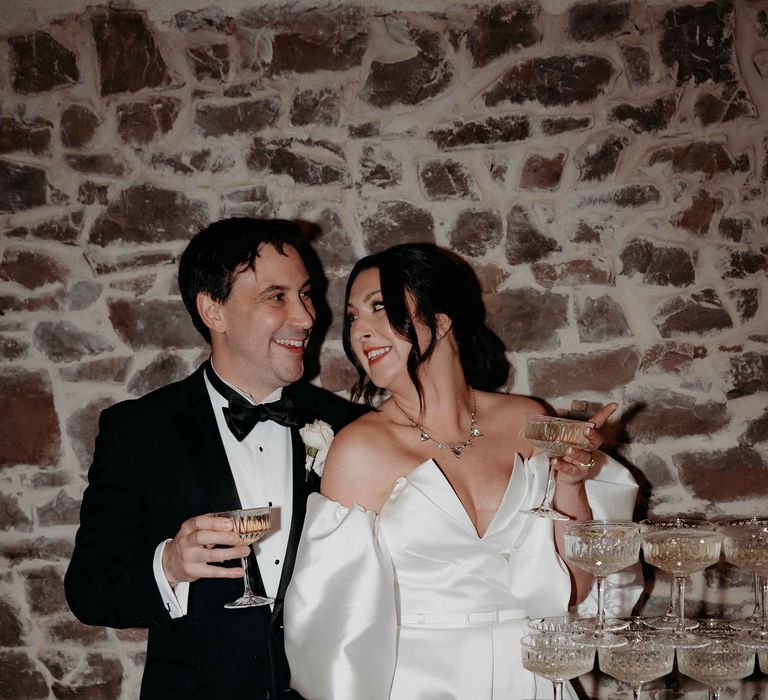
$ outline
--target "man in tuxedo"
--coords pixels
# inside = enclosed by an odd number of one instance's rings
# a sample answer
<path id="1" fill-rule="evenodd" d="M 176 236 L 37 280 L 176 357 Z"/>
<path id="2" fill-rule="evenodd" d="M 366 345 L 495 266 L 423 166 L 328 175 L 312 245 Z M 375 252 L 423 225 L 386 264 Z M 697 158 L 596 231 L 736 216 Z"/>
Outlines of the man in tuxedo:
<path id="1" fill-rule="evenodd" d="M 361 413 L 359 408 L 323 390 L 298 381 L 303 373 L 303 357 L 316 316 L 298 227 L 291 222 L 228 218 L 210 225 L 191 240 L 180 260 L 179 287 L 194 324 L 211 346 L 211 358 L 189 377 L 135 400 L 118 403 L 102 413 L 73 556 L 65 578 L 66 600 L 82 623 L 120 628 L 149 627 L 149 638 L 141 694 L 142 699 L 299 698 L 289 687 L 289 671 L 283 650 L 282 601 L 290 577 L 309 493 L 319 487 L 319 477 L 305 469 L 305 450 L 298 428 L 319 418 L 337 430 Z M 273 508 L 273 530 L 252 549 L 242 545 L 229 520 L 205 514 L 231 509 L 268 505 Z M 275 599 L 274 605 L 225 610 L 224 605 L 243 594 L 242 556 L 249 556 L 252 590 Z"/>

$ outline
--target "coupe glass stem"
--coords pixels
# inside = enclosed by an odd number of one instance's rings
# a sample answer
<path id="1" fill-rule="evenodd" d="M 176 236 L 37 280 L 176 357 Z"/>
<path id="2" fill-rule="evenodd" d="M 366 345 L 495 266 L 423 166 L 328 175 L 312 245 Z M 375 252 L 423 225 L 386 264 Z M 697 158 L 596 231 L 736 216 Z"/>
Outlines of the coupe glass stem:
<path id="1" fill-rule="evenodd" d="M 760 579 L 759 575 L 755 572 L 754 579 L 755 601 L 755 608 L 750 619 L 754 621 L 756 624 L 760 624 L 763 620 L 763 616 L 762 612 L 765 608 L 761 601 L 762 596 L 761 592 Z"/>
<path id="2" fill-rule="evenodd" d="M 564 683 L 561 679 L 561 681 L 552 681 L 554 690 L 554 700 L 563 700 L 563 689 Z"/>
<path id="3" fill-rule="evenodd" d="M 253 596 L 250 584 L 250 580 L 248 564 L 248 557 L 241 557 L 242 566 L 244 570 L 244 590 L 243 597 L 249 597 Z"/>
<path id="4" fill-rule="evenodd" d="M 551 501 L 551 494 L 553 482 L 553 475 L 552 458 L 548 456 L 548 470 L 547 481 L 545 491 L 544 499 L 540 507 L 550 510 L 554 510 Z"/>
<path id="5" fill-rule="evenodd" d="M 719 700 L 720 698 L 720 687 L 716 687 L 718 688 L 710 688 L 709 696 L 709 700 Z"/>
<path id="6" fill-rule="evenodd" d="M 597 612 L 595 622 L 595 636 L 602 636 L 604 632 L 605 615 L 604 612 L 604 588 L 605 576 L 596 576 L 597 592 Z"/>
<path id="7" fill-rule="evenodd" d="M 673 584 L 670 591 L 670 600 L 668 609 L 664 616 L 664 617 L 678 619 L 677 604 L 677 595 L 676 588 Z"/>
<path id="8" fill-rule="evenodd" d="M 760 591 L 762 616 L 760 624 L 760 633 L 768 633 L 768 576 L 759 576 L 759 585 Z"/>
<path id="9" fill-rule="evenodd" d="M 639 683 L 636 688 L 634 687 L 632 688 L 633 696 L 633 700 L 639 700 L 642 686 L 642 683 Z"/>
<path id="10" fill-rule="evenodd" d="M 678 631 L 680 634 L 684 634 L 686 629 L 684 609 L 685 607 L 685 590 L 687 577 L 683 576 L 675 576 L 675 580 L 677 589 L 678 625 Z"/>

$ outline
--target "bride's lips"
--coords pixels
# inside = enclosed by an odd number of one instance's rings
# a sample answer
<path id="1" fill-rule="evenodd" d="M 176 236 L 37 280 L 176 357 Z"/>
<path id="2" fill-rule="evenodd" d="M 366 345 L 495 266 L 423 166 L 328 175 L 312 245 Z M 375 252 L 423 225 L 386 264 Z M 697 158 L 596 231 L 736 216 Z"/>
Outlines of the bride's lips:
<path id="1" fill-rule="evenodd" d="M 363 351 L 370 366 L 376 363 L 385 357 L 391 349 L 391 346 L 379 346 L 377 347 L 367 348 Z"/>

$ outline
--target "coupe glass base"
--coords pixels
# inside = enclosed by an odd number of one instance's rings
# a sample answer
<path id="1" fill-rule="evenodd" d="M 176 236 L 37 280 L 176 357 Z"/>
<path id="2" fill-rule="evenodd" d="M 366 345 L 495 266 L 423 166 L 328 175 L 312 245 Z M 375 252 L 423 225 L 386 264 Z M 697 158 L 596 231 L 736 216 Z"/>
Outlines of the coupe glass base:
<path id="1" fill-rule="evenodd" d="M 662 630 L 675 630 L 680 629 L 681 626 L 680 619 L 676 616 L 661 615 L 661 616 L 644 619 L 645 624 L 652 628 Z M 697 621 L 685 618 L 683 626 L 684 630 L 691 630 L 695 629 L 700 625 Z"/>
<path id="2" fill-rule="evenodd" d="M 268 605 L 274 602 L 273 598 L 264 597 L 255 595 L 245 595 L 223 606 L 228 609 L 236 609 Z"/>
<path id="3" fill-rule="evenodd" d="M 626 619 L 613 618 L 609 617 L 605 617 L 603 621 L 603 632 L 611 632 L 625 629 L 630 626 L 630 621 Z M 579 618 L 574 621 L 574 626 L 583 631 L 588 632 L 594 632 L 597 636 L 596 627 L 596 617 L 590 617 L 588 618 Z"/>
<path id="4" fill-rule="evenodd" d="M 551 508 L 544 506 L 539 506 L 539 507 L 528 509 L 522 512 L 528 515 L 547 518 L 552 520 L 563 521 L 570 521 L 571 519 L 569 516 L 562 514 Z"/>

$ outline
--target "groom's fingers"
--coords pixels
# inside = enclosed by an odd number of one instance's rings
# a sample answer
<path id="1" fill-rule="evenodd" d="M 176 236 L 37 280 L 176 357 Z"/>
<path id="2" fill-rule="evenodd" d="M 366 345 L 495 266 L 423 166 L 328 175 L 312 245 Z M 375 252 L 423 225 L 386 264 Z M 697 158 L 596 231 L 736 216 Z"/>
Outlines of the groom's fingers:
<path id="1" fill-rule="evenodd" d="M 167 579 L 171 586 L 184 581 L 190 582 L 203 578 L 235 578 L 242 577 L 244 571 L 239 567 L 223 567 L 210 565 L 248 556 L 249 548 L 241 543 L 239 536 L 232 529 L 232 524 L 229 519 L 209 516 L 197 516 L 184 522 L 176 535 L 164 548 L 162 560 L 163 569 Z"/>

